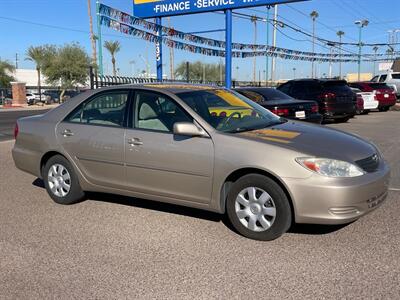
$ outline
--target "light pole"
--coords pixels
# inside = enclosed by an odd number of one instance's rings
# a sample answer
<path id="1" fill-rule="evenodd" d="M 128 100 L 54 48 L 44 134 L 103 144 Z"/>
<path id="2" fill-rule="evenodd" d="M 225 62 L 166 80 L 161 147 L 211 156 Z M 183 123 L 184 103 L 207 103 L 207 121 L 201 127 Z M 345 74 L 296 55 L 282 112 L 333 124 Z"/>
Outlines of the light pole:
<path id="1" fill-rule="evenodd" d="M 376 73 L 376 62 L 377 52 L 379 48 L 376 46 L 373 47 L 374 55 L 374 59 L 373 72 L 374 76 Z"/>
<path id="2" fill-rule="evenodd" d="M 329 70 L 328 74 L 329 78 L 332 78 L 332 62 L 333 46 L 334 48 L 336 44 L 331 42 L 328 42 L 327 44 L 330 48 L 329 47 L 330 51 L 329 66 Z"/>
<path id="3" fill-rule="evenodd" d="M 291 70 L 293 70 L 293 79 L 297 78 L 296 77 L 296 68 L 295 67 Z"/>
<path id="4" fill-rule="evenodd" d="M 254 47 L 257 43 L 257 15 L 256 17 L 255 15 L 251 17 L 251 22 L 254 23 Z M 256 55 L 254 55 L 253 62 L 253 82 L 256 82 L 256 68 L 257 62 Z M 255 51 L 255 47 L 253 50 Z"/>
<path id="5" fill-rule="evenodd" d="M 312 29 L 312 52 L 314 55 L 315 51 L 315 22 L 319 15 L 317 11 L 313 11 L 310 13 L 310 17 L 311 17 L 313 22 Z M 311 77 L 313 78 L 315 77 L 314 66 L 315 62 L 314 61 L 314 56 L 312 60 L 312 64 Z"/>
<path id="6" fill-rule="evenodd" d="M 359 41 L 358 46 L 359 44 L 358 62 L 358 81 L 360 81 L 361 67 L 361 57 L 362 45 L 361 38 L 362 28 L 367 26 L 369 23 L 369 21 L 365 19 L 363 20 L 359 20 L 355 21 L 355 23 L 359 28 Z"/>
<path id="7" fill-rule="evenodd" d="M 130 66 L 131 64 L 131 71 L 133 78 L 135 76 L 134 73 L 135 60 L 131 60 L 132 61 L 129 61 Z"/>
<path id="8" fill-rule="evenodd" d="M 339 65 L 339 79 L 343 78 L 342 77 L 342 64 L 341 60 L 342 52 L 342 36 L 346 33 L 342 31 L 339 31 L 336 33 L 339 38 L 339 60 L 340 58 Z"/>
<path id="9" fill-rule="evenodd" d="M 277 27 L 276 27 L 278 24 L 277 20 L 278 12 L 278 5 L 274 5 L 274 10 L 273 29 L 273 47 L 276 47 L 276 41 Z M 271 81 L 274 81 L 275 79 L 276 60 L 275 56 L 272 57 L 271 76 Z"/>
<path id="10" fill-rule="evenodd" d="M 267 25 L 266 32 L 266 51 L 267 51 L 268 51 L 269 43 L 269 13 L 271 6 L 269 5 L 267 6 L 267 10 L 266 27 Z M 268 52 L 267 52 L 266 59 L 266 86 L 268 86 L 269 68 L 269 59 Z"/>

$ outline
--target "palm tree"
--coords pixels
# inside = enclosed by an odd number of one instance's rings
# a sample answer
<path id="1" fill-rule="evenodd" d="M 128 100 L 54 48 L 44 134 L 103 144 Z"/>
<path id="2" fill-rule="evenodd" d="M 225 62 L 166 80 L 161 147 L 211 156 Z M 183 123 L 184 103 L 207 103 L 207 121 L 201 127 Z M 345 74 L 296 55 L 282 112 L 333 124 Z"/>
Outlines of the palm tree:
<path id="1" fill-rule="evenodd" d="M 38 77 L 38 89 L 40 100 L 41 102 L 41 71 L 46 61 L 47 56 L 47 52 L 45 47 L 41 46 L 37 46 L 37 47 L 32 46 L 28 48 L 26 55 L 26 60 L 29 60 L 35 63 Z"/>
<path id="2" fill-rule="evenodd" d="M 8 87 L 10 83 L 10 82 L 14 80 L 13 76 L 10 75 L 15 71 L 15 67 L 7 61 L 4 61 L 0 60 L 0 87 Z"/>
<path id="3" fill-rule="evenodd" d="M 311 17 L 313 22 L 312 37 L 312 51 L 314 54 L 315 50 L 315 22 L 318 17 L 319 17 L 319 13 L 315 10 L 310 13 L 310 17 Z M 312 61 L 312 77 L 313 79 L 315 75 L 314 72 L 314 58 Z"/>
<path id="4" fill-rule="evenodd" d="M 338 32 L 336 33 L 339 38 L 339 57 L 341 60 L 342 44 L 342 37 L 345 33 L 344 31 L 338 30 L 340 31 L 336 31 Z M 342 64 L 340 60 L 339 65 L 339 78 L 343 77 L 342 76 Z"/>
<path id="5" fill-rule="evenodd" d="M 119 41 L 105 41 L 104 46 L 110 53 L 112 59 L 111 59 L 113 67 L 113 74 L 115 77 L 117 73 L 116 70 L 116 65 L 115 54 L 120 51 L 120 45 Z"/>
<path id="6" fill-rule="evenodd" d="M 93 28 L 93 24 L 91 10 L 91 0 L 87 0 L 88 12 L 89 21 L 90 37 L 92 49 L 92 55 L 93 65 L 96 65 L 97 61 L 96 41 L 96 36 L 94 35 Z"/>

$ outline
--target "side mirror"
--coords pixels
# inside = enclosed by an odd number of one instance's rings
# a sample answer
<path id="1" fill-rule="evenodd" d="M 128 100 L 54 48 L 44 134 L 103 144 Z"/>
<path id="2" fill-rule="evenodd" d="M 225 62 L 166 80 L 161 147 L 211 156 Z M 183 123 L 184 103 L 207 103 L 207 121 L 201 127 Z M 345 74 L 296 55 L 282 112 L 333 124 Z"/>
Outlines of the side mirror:
<path id="1" fill-rule="evenodd" d="M 194 137 L 208 137 L 207 133 L 202 129 L 198 127 L 194 124 L 189 122 L 178 122 L 174 124 L 173 129 L 173 133 L 177 135 L 189 136 Z"/>

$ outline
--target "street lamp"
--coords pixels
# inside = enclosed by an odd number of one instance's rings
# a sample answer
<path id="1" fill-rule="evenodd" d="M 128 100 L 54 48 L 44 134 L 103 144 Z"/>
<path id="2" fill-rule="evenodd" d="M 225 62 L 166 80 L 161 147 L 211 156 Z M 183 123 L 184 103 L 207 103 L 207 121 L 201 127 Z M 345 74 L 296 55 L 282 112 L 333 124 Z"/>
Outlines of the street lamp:
<path id="1" fill-rule="evenodd" d="M 379 48 L 376 46 L 373 47 L 374 54 L 374 58 L 373 71 L 374 76 L 376 73 L 376 60 L 377 52 Z"/>
<path id="2" fill-rule="evenodd" d="M 361 50 L 362 46 L 361 37 L 362 28 L 365 27 L 369 24 L 369 21 L 365 19 L 363 20 L 359 20 L 355 21 L 355 26 L 356 24 L 359 28 L 359 41 L 358 46 L 359 44 L 358 62 L 358 81 L 360 81 L 361 65 Z"/>
<path id="3" fill-rule="evenodd" d="M 313 24 L 312 31 L 312 52 L 314 55 L 315 51 L 315 22 L 318 17 L 319 17 L 319 13 L 317 11 L 313 11 L 310 14 L 310 18 L 311 16 Z M 314 67 L 315 61 L 314 63 L 314 58 L 313 56 L 312 63 L 312 70 L 311 75 L 312 73 L 312 78 L 316 77 L 315 76 Z"/>
<path id="4" fill-rule="evenodd" d="M 291 69 L 293 70 L 293 79 L 297 78 L 296 77 L 296 68 Z"/>

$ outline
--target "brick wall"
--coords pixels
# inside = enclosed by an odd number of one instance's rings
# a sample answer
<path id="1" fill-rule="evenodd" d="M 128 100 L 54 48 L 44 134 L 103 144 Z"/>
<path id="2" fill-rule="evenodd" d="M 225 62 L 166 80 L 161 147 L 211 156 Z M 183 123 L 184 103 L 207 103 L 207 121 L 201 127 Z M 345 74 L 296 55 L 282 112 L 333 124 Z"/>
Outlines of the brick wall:
<path id="1" fill-rule="evenodd" d="M 11 83 L 12 87 L 12 93 L 13 97 L 12 104 L 18 106 L 27 104 L 26 97 L 26 85 L 25 83 L 17 82 L 13 82 Z"/>

